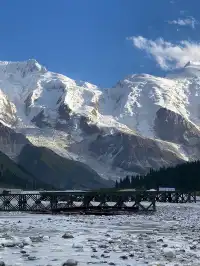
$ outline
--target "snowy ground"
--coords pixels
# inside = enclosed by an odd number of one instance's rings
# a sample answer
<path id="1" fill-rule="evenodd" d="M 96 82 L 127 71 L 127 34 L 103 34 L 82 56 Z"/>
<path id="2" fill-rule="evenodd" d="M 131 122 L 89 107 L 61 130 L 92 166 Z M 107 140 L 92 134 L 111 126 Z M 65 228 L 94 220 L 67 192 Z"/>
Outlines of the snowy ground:
<path id="1" fill-rule="evenodd" d="M 116 265 L 120 266 L 149 265 L 166 265 L 171 266 L 180 265 L 195 266 L 200 265 L 200 203 L 194 204 L 162 204 L 157 205 L 157 212 L 151 215 L 137 214 L 129 216 L 114 216 L 106 217 L 84 216 L 35 215 L 14 213 L 10 214 L 0 213 L 0 261 L 4 261 L 5 265 L 44 266 L 75 265 L 76 260 L 80 266 L 91 265 Z M 61 237 L 66 233 L 66 238 Z M 71 259 L 68 263 L 62 264 Z"/>

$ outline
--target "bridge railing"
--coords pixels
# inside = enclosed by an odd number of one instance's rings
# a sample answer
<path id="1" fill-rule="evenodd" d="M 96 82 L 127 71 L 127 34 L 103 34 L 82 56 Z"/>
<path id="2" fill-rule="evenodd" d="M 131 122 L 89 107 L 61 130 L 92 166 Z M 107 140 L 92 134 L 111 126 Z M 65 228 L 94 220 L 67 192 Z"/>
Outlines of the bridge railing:
<path id="1" fill-rule="evenodd" d="M 185 192 L 175 191 L 171 192 L 167 191 L 163 192 L 155 191 L 112 191 L 108 192 L 102 191 L 73 192 L 57 192 L 53 191 L 49 192 L 44 192 L 39 193 L 7 194 L 0 194 L 0 211 L 20 211 L 43 212 L 61 211 L 80 210 L 117 210 L 122 210 L 133 211 L 137 210 L 148 211 L 156 211 L 156 201 L 161 202 L 179 203 L 196 202 L 196 192 Z"/>
<path id="2" fill-rule="evenodd" d="M 121 210 L 126 209 L 131 211 L 136 209 L 145 211 L 151 210 L 155 210 L 155 193 L 148 197 L 148 202 L 146 204 L 142 204 L 143 198 L 146 197 L 144 193 L 119 193 L 115 192 L 111 193 L 100 193 L 93 192 L 79 193 L 81 192 L 75 193 L 55 192 L 42 192 L 39 194 L 0 194 L 0 211 L 33 211 L 37 212 L 41 211 L 56 211 L 76 209 L 104 209 Z"/>

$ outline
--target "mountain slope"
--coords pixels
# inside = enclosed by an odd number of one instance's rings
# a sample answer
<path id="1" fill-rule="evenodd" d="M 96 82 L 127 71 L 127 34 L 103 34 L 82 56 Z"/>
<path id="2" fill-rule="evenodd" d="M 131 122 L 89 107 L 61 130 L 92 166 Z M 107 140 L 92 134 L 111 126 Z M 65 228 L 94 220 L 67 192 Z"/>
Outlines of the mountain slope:
<path id="1" fill-rule="evenodd" d="M 58 155 L 49 149 L 45 148 L 40 148 L 33 146 L 23 134 L 17 133 L 12 129 L 0 123 L 0 144 L 1 150 L 4 150 L 11 158 L 14 154 L 18 155 L 14 160 L 18 163 L 17 168 L 21 167 L 21 172 L 18 173 L 13 167 L 12 175 L 6 171 L 4 176 L 5 180 L 5 184 L 16 186 L 21 184 L 22 187 L 31 187 L 32 190 L 36 185 L 40 188 L 61 188 L 86 187 L 90 188 L 92 187 L 96 188 L 108 186 L 113 186 L 112 182 L 108 182 L 100 177 L 96 172 L 86 165 L 71 159 L 64 158 Z M 12 165 L 16 165 L 7 156 L 2 153 L 2 158 L 5 157 L 2 161 L 3 163 L 7 157 L 7 168 L 12 169 Z M 12 177 L 16 174 L 16 182 Z"/>
<path id="2" fill-rule="evenodd" d="M 35 147 L 31 145 L 26 145 L 22 150 L 18 158 L 18 164 L 22 166 L 29 171 L 40 180 L 55 187 L 60 189 L 85 188 L 99 188 L 107 186 L 113 186 L 112 182 L 109 182 L 101 178 L 96 172 L 86 165 L 80 162 L 75 161 L 64 158 L 58 155 L 49 149 L 42 147 Z"/>
<path id="3" fill-rule="evenodd" d="M 164 165 L 176 164 L 182 161 L 194 160 L 199 158 L 200 145 L 193 145 L 199 143 L 200 105 L 200 63 L 189 62 L 184 68 L 168 74 L 165 78 L 148 75 L 131 75 L 122 80 L 110 89 L 100 89 L 96 86 L 86 82 L 78 82 L 59 74 L 51 72 L 34 60 L 29 60 L 24 62 L 0 62 L 0 93 L 1 115 L 0 120 L 5 124 L 13 128 L 18 132 L 26 135 L 30 142 L 36 145 L 50 148 L 61 156 L 86 163 L 105 178 L 116 178 L 126 171 L 133 171 L 137 173 L 147 172 L 150 167 L 158 168 Z"/>
<path id="4" fill-rule="evenodd" d="M 10 158 L 1 152 L 0 153 L 0 164 L 1 168 L 0 175 L 0 186 L 2 187 L 25 188 L 33 189 L 34 188 L 47 188 L 51 187 L 46 184 L 46 183 L 36 179 L 33 175 L 22 167 L 13 162 Z M 34 185 L 36 182 L 38 186 L 34 187 Z"/>
<path id="5" fill-rule="evenodd" d="M 22 134 L 21 133 L 17 133 L 11 128 L 0 122 L 0 145 L 1 151 L 7 155 L 11 158 L 15 158 L 16 156 L 16 155 L 20 154 L 21 150 L 26 144 L 30 144 L 30 143 L 26 137 Z"/>

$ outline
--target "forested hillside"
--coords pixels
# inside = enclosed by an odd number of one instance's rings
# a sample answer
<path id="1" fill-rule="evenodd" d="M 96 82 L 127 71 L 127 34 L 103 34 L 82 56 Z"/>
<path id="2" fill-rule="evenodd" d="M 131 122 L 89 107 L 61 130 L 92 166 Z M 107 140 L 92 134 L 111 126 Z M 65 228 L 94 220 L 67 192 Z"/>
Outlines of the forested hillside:
<path id="1" fill-rule="evenodd" d="M 147 174 L 143 176 L 127 176 L 123 179 L 116 183 L 116 188 L 140 188 L 149 189 L 153 188 L 157 189 L 159 187 L 167 187 L 186 190 L 200 190 L 200 164 L 199 160 L 194 162 L 191 162 L 178 165 L 174 167 L 162 168 L 158 170 L 152 170 Z"/>

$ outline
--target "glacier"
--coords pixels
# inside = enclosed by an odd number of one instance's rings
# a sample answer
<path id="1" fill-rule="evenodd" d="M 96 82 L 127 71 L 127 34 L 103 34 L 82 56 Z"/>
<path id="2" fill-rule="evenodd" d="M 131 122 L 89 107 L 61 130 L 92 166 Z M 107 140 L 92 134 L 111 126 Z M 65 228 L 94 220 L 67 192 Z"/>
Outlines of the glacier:
<path id="1" fill-rule="evenodd" d="M 147 171 L 152 167 L 156 168 L 191 160 L 199 159 L 199 150 L 198 145 L 200 133 L 199 129 L 200 119 L 200 62 L 189 62 L 182 68 L 169 73 L 164 77 L 158 77 L 147 74 L 134 74 L 126 77 L 111 88 L 101 88 L 87 82 L 73 80 L 63 75 L 49 71 L 35 60 L 31 59 L 23 62 L 0 62 L 0 122 L 16 131 L 24 134 L 36 146 L 47 146 L 62 156 L 82 161 L 88 164 L 99 172 L 102 176 L 116 178 L 128 172 L 135 174 Z M 120 145 L 115 145 L 119 134 L 123 140 Z M 106 141 L 107 146 L 102 154 L 100 146 Z M 168 132 L 167 136 L 163 136 L 162 127 Z M 125 159 L 126 154 L 130 155 Z M 138 150 L 141 145 L 142 150 Z"/>

